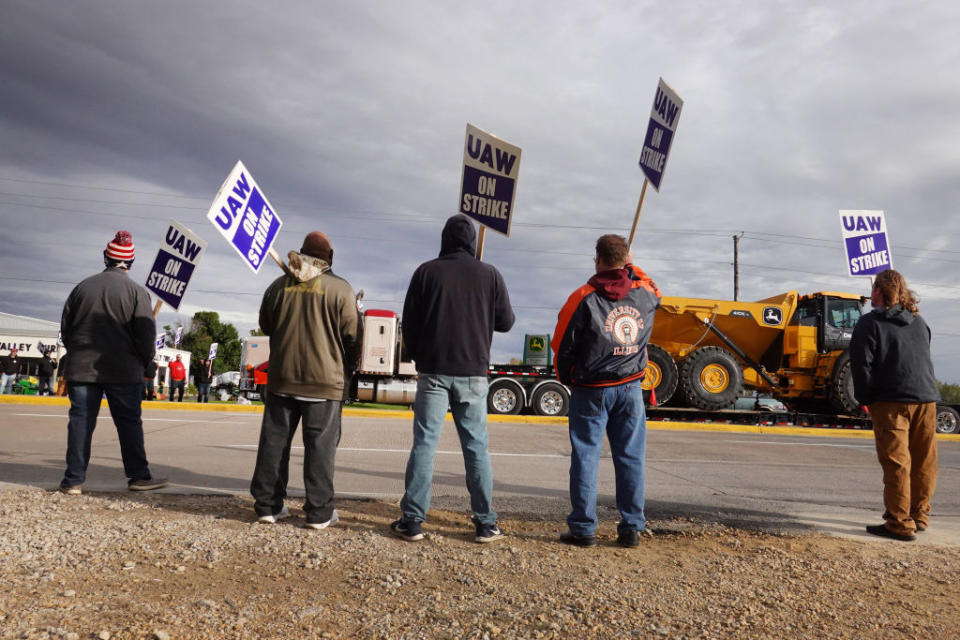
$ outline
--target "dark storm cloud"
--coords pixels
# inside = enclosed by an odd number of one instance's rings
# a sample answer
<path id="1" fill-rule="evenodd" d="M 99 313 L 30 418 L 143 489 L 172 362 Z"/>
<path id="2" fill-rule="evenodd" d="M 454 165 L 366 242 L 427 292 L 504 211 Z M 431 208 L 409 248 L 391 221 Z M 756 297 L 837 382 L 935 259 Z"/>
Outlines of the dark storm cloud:
<path id="1" fill-rule="evenodd" d="M 161 323 L 210 307 L 247 329 L 255 325 L 260 293 L 278 273 L 271 263 L 255 278 L 204 219 L 212 196 L 238 157 L 250 168 L 286 223 L 275 246 L 282 256 L 314 228 L 330 233 L 337 251 L 336 269 L 379 306 L 397 309 L 415 265 L 436 255 L 443 221 L 455 211 L 464 125 L 469 121 L 524 148 L 512 238 L 489 234 L 486 259 L 501 267 L 518 310 L 517 328 L 494 343 L 495 360 L 518 355 L 522 334 L 551 331 L 559 304 L 589 276 L 593 240 L 604 231 L 628 233 L 642 182 L 637 160 L 657 77 L 662 75 L 686 100 L 661 192 L 648 191 L 633 251 L 667 294 L 712 297 L 732 295 L 732 234 L 747 231 L 740 245 L 742 298 L 759 299 L 792 289 L 862 290 L 864 283 L 844 277 L 838 208 L 885 209 L 896 263 L 921 292 L 935 332 L 960 334 L 951 306 L 957 242 L 960 161 L 955 37 L 958 9 L 953 3 L 745 3 L 733 11 L 721 3 L 687 3 L 674 9 L 633 2 L 486 4 L 178 2 L 33 0 L 5 3 L 0 33 L 0 218 L 6 231 L 0 255 L 0 279 L 0 310 L 56 320 L 69 284 L 25 284 L 24 277 L 74 283 L 98 268 L 100 247 L 120 227 L 134 232 L 139 252 L 132 276 L 142 283 L 167 219 L 176 217 L 210 243 L 178 315 L 164 310 Z M 953 357 L 936 362 L 941 377 L 960 379 Z M 941 335 L 942 354 L 960 351 L 956 338 Z M 82 189 L 1 178 L 98 187 Z"/>

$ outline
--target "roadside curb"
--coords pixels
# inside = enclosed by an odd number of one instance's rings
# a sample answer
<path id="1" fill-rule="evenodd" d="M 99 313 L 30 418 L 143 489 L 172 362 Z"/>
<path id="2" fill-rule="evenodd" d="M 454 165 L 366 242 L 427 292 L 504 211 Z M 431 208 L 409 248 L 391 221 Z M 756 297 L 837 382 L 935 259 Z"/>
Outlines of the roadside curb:
<path id="1" fill-rule="evenodd" d="M 694 423 L 648 420 L 647 429 L 657 431 L 685 431 L 751 433 L 766 435 L 781 435 L 873 439 L 873 431 L 865 430 L 797 427 L 769 425 L 748 425 L 698 422 Z M 165 401 L 144 401 L 143 409 L 217 412 L 262 413 L 262 405 L 213 404 L 190 402 L 185 403 Z M 532 424 L 566 426 L 567 417 L 524 416 L 518 415 L 488 415 L 488 422 L 504 424 Z M 64 397 L 45 397 L 0 395 L 0 404 L 69 407 L 69 400 Z M 347 417 L 413 419 L 413 412 L 408 410 L 388 410 L 345 407 L 342 414 Z M 960 434 L 937 434 L 938 441 L 960 442 Z M 447 414 L 446 421 L 452 421 L 451 415 Z M 100 407 L 108 407 L 104 399 Z"/>

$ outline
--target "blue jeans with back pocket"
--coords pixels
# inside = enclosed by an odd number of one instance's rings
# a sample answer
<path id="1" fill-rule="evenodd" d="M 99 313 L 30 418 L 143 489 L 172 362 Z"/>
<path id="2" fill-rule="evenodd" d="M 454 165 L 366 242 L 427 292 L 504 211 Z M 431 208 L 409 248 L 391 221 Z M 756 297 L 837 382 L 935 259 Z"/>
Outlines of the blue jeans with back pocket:
<path id="1" fill-rule="evenodd" d="M 569 433 L 571 444 L 570 493 L 572 510 L 567 519 L 568 527 L 573 534 L 580 536 L 595 536 L 598 524 L 596 509 L 599 462 L 604 432 L 609 440 L 616 481 L 616 504 L 621 516 L 618 532 L 629 530 L 643 530 L 646 522 L 644 512 L 644 478 L 646 431 L 645 412 L 642 395 L 641 383 L 638 381 L 622 385 L 600 388 L 574 387 L 571 397 L 569 420 Z"/>
<path id="2" fill-rule="evenodd" d="M 488 435 L 486 426 L 488 381 L 485 377 L 420 374 L 414 406 L 413 443 L 406 469 L 405 480 L 405 493 L 400 503 L 403 520 L 423 522 L 430 505 L 434 458 L 449 404 L 461 445 L 474 522 L 480 524 L 494 524 L 498 516 L 491 506 L 493 483 L 492 468 L 488 451 Z"/>

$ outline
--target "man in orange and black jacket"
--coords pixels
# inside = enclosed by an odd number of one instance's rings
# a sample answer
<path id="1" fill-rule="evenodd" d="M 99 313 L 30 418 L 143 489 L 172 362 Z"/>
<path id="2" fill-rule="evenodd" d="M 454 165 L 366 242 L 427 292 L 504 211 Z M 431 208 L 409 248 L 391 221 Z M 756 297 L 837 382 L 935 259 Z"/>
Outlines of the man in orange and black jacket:
<path id="1" fill-rule="evenodd" d="M 660 294 L 655 284 L 641 269 L 630 264 L 628 244 L 622 236 L 610 234 L 599 237 L 596 246 L 596 274 L 570 296 L 559 314 L 552 344 L 557 375 L 561 382 L 572 387 L 569 421 L 569 432 L 571 443 L 570 492 L 572 509 L 567 519 L 569 530 L 561 535 L 560 542 L 580 546 L 595 546 L 597 525 L 596 505 L 599 456 L 605 431 L 609 440 L 615 471 L 617 507 L 621 515 L 617 541 L 621 546 L 636 547 L 646 522 L 644 514 L 645 416 L 641 385 L 647 361 L 646 347 L 653 327 L 654 313 L 660 302 Z"/>

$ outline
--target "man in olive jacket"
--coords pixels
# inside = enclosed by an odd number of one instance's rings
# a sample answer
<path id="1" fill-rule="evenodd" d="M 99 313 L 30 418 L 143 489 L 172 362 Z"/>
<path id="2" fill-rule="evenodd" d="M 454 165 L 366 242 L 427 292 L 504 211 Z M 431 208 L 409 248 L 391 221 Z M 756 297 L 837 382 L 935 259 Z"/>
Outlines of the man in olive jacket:
<path id="1" fill-rule="evenodd" d="M 287 274 L 274 281 L 265 292 L 260 311 L 260 327 L 270 339 L 269 375 L 257 459 L 251 486 L 259 522 L 272 523 L 290 516 L 284 501 L 288 474 L 290 446 L 299 421 L 303 421 L 305 503 L 306 527 L 323 529 L 339 521 L 334 506 L 333 475 L 336 449 L 340 438 L 342 405 L 348 394 L 350 378 L 359 366 L 362 330 L 355 294 L 348 282 L 331 272 L 333 250 L 326 234 L 316 231 L 307 235 L 299 252 L 290 251 Z"/>

